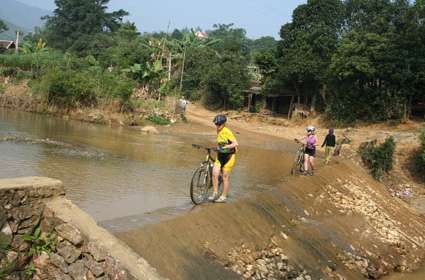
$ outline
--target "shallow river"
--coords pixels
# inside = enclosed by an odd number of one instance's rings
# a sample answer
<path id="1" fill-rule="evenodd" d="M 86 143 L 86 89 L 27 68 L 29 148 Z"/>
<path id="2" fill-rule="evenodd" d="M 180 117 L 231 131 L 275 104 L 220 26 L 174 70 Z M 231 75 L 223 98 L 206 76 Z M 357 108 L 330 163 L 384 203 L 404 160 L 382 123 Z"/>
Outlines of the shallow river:
<path id="1" fill-rule="evenodd" d="M 113 231 L 123 231 L 188 211 L 192 208 L 188 194 L 188 184 L 192 173 L 204 156 L 204 152 L 191 148 L 192 143 L 212 145 L 215 135 L 214 128 L 184 124 L 161 129 L 161 135 L 144 135 L 137 129 L 117 128 L 64 120 L 48 116 L 0 110 L 0 165 L 0 177 L 37 176 L 45 176 L 60 179 L 64 183 L 68 198 L 94 217 L 102 225 Z M 294 145 L 279 139 L 265 138 L 242 131 L 235 131 L 241 146 L 236 167 L 231 179 L 231 200 L 237 199 L 255 191 L 261 191 L 275 185 L 287 175 L 292 156 L 287 152 L 294 150 Z"/>

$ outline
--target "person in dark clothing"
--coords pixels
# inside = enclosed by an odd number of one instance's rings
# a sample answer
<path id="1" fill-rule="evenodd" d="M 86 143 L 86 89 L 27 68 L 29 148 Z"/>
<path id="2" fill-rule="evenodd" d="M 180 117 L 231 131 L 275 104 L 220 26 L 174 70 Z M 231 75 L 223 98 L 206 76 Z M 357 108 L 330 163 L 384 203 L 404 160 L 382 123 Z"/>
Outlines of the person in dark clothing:
<path id="1" fill-rule="evenodd" d="M 325 147 L 325 164 L 328 164 L 330 161 L 334 152 L 334 151 L 336 144 L 336 137 L 334 134 L 334 129 L 332 128 L 330 128 L 326 137 L 321 147 Z"/>

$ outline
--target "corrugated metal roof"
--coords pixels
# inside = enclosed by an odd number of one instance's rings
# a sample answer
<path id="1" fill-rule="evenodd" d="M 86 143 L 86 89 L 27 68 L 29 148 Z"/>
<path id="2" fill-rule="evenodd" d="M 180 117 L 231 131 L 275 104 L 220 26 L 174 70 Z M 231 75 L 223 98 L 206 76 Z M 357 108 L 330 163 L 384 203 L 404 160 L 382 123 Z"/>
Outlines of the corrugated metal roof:
<path id="1" fill-rule="evenodd" d="M 8 49 L 13 48 L 15 48 L 15 44 L 14 41 L 6 40 L 0 40 L 0 47 Z"/>

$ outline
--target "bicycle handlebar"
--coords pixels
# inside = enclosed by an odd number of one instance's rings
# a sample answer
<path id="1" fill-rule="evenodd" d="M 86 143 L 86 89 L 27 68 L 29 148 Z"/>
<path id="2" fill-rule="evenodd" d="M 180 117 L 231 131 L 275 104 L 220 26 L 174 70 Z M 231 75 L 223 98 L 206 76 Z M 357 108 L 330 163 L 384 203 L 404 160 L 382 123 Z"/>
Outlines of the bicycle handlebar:
<path id="1" fill-rule="evenodd" d="M 192 147 L 198 149 L 204 149 L 208 151 L 209 152 L 213 151 L 217 151 L 217 148 L 215 148 L 207 147 L 196 144 L 192 144 Z"/>

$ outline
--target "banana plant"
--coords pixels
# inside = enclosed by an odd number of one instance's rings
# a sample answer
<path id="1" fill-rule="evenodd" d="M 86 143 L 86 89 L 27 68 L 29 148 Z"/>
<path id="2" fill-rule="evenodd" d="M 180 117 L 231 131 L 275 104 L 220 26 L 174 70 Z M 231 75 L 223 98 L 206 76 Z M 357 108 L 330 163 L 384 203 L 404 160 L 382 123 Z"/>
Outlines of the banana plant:
<path id="1" fill-rule="evenodd" d="M 190 31 L 184 33 L 182 39 L 178 40 L 177 39 L 169 41 L 168 44 L 170 50 L 176 53 L 175 57 L 179 58 L 181 60 L 180 83 L 180 91 L 182 90 L 185 67 L 187 52 L 194 49 L 199 48 L 209 47 L 214 45 L 220 40 L 214 39 L 201 39 L 196 35 L 195 30 L 191 29 Z"/>
<path id="2" fill-rule="evenodd" d="M 29 41 L 25 41 L 22 46 L 21 51 L 24 54 L 29 54 L 36 53 L 45 52 L 48 50 L 46 46 L 46 42 L 41 39 L 43 38 L 41 38 L 34 44 L 33 42 Z"/>
<path id="3" fill-rule="evenodd" d="M 139 81 L 139 83 L 149 91 L 149 85 L 156 83 L 161 83 L 165 76 L 165 71 L 162 66 L 162 62 L 160 58 L 151 63 L 146 61 L 145 65 L 139 64 L 135 64 L 128 68 L 123 70 L 123 72 L 131 74 L 135 79 Z"/>

